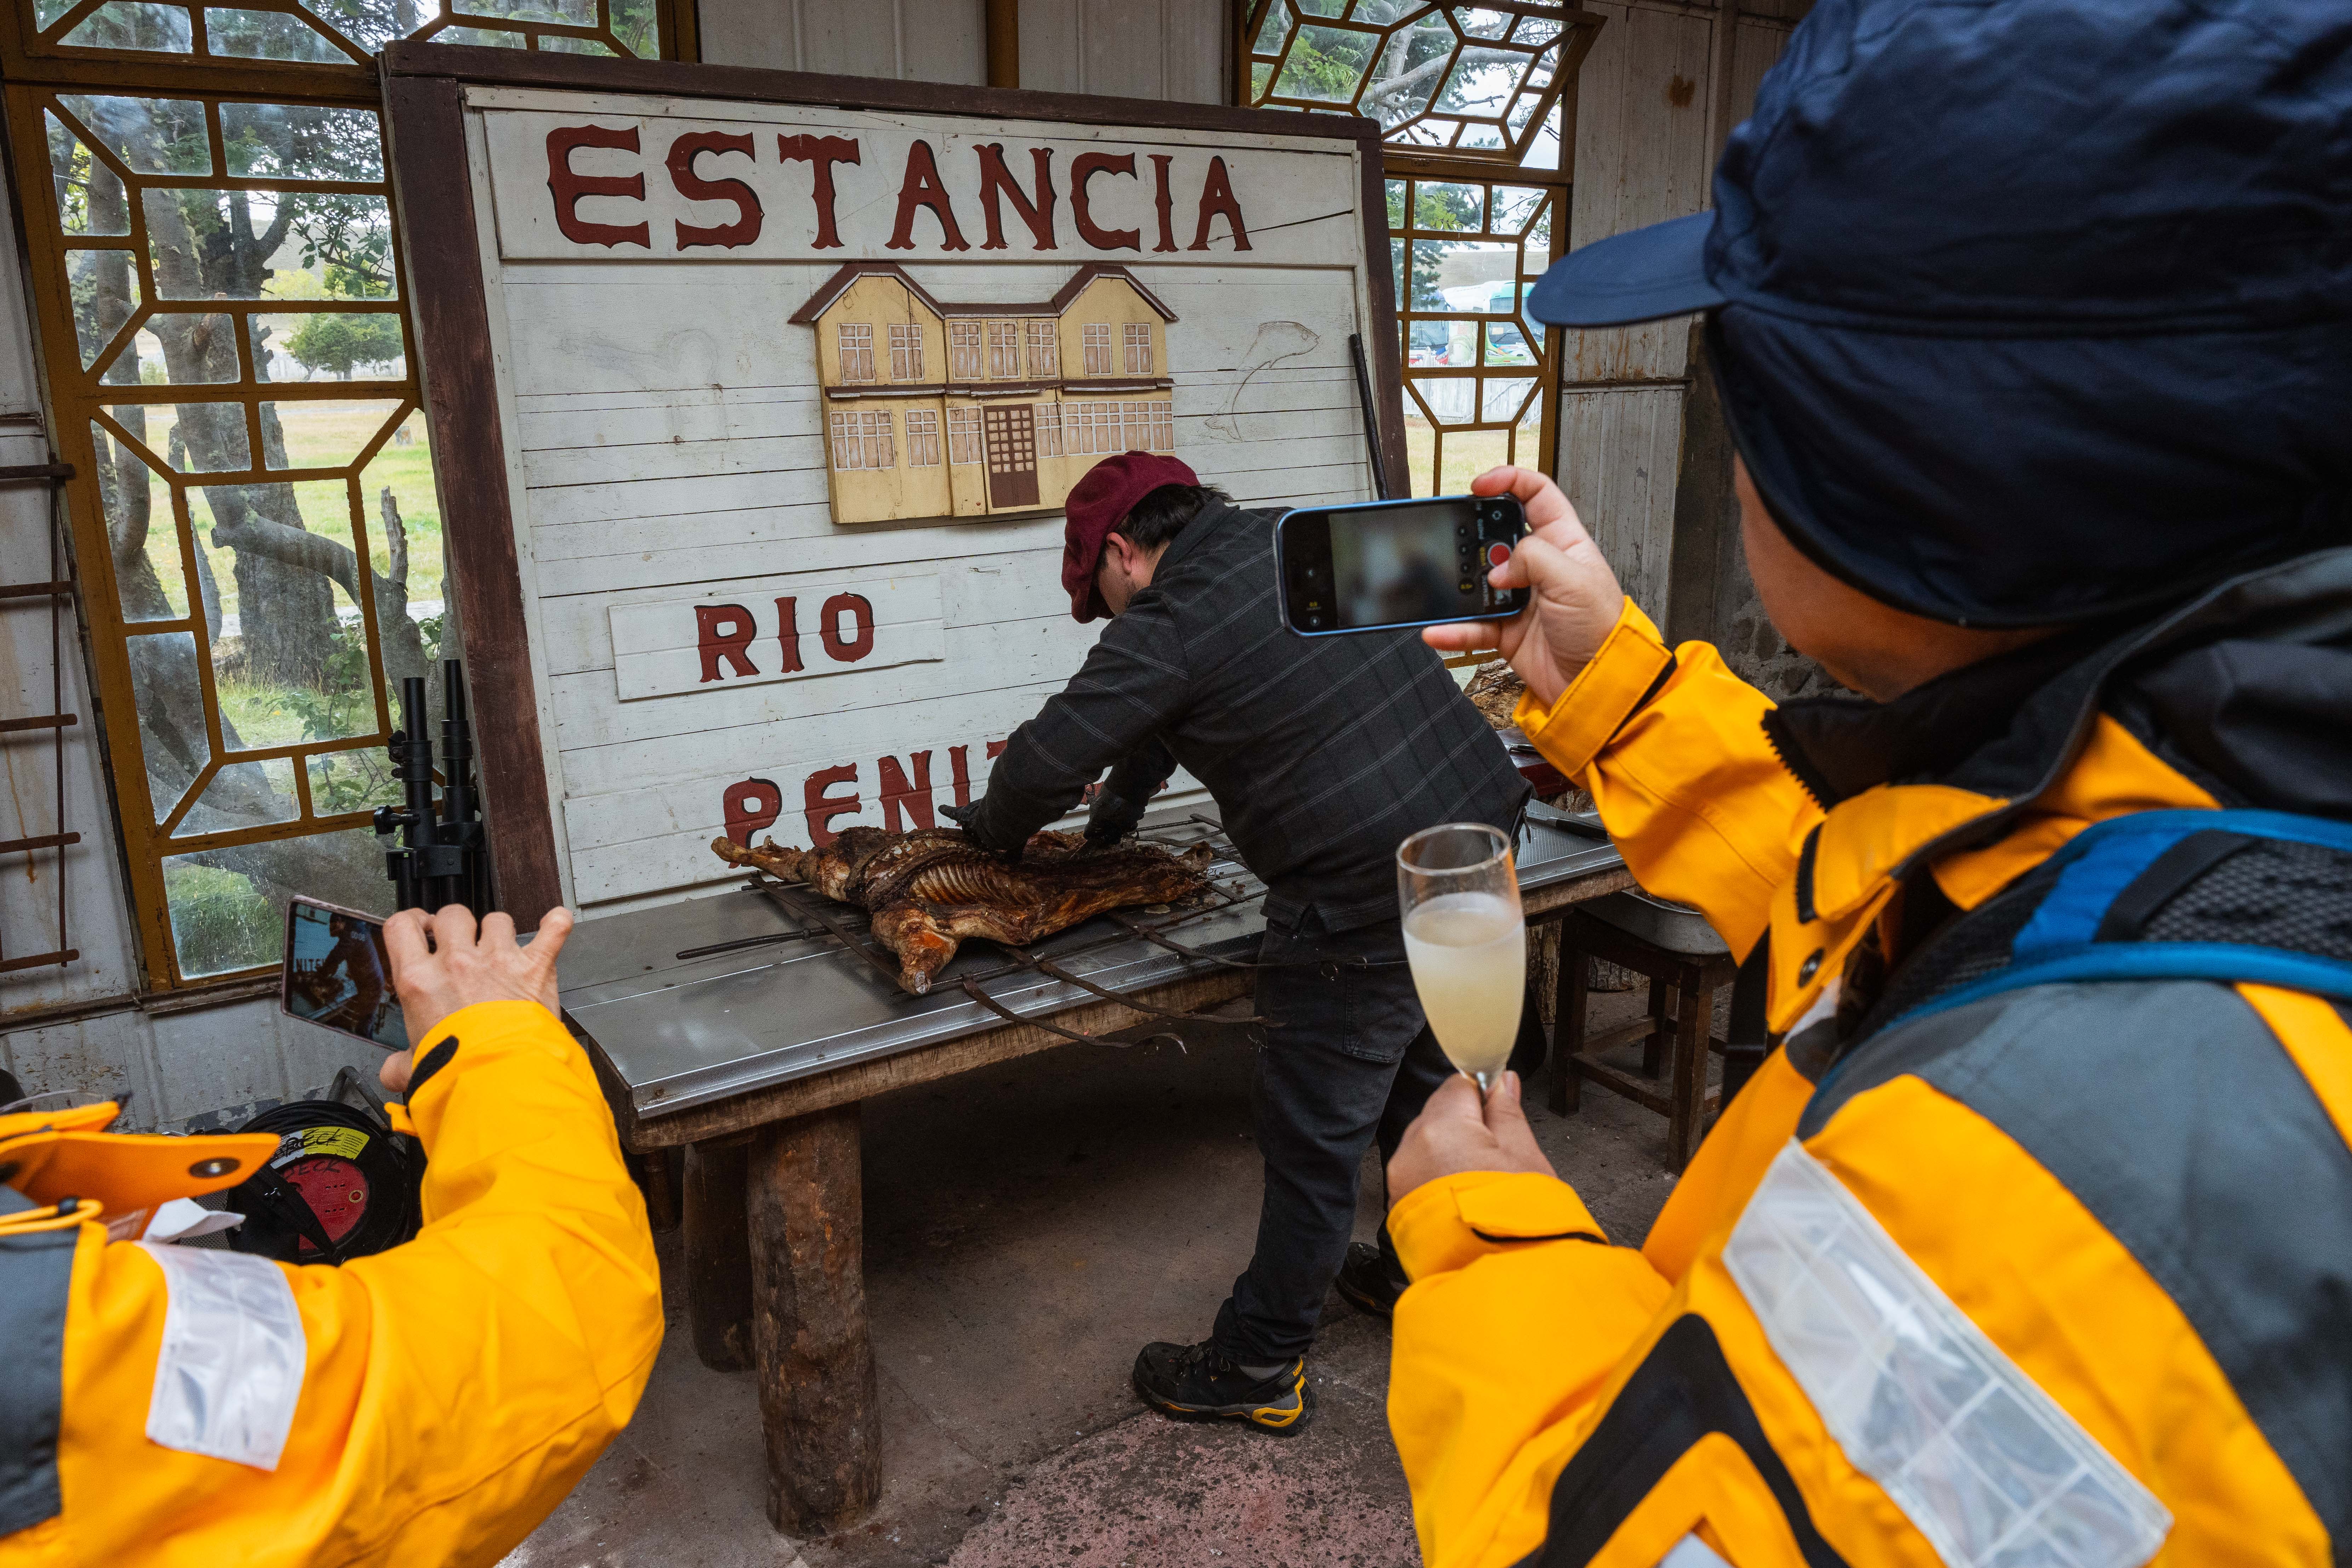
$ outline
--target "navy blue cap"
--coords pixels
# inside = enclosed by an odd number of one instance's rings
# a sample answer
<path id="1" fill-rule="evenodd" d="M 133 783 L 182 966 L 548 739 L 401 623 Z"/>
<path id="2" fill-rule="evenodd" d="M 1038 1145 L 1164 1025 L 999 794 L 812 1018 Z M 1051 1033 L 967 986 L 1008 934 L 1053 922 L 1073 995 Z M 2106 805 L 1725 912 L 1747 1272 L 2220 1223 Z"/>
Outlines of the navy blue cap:
<path id="1" fill-rule="evenodd" d="M 1943 620 L 1982 625 L 2052 625 L 2159 602 L 2235 570 L 2352 538 L 2352 8 L 2305 0 L 1823 0 L 1797 28 L 1716 171 L 1713 211 L 1593 243 L 1562 258 L 1531 292 L 1531 313 L 1559 326 L 1601 326 L 1710 310 L 1710 357 L 1743 458 L 1783 529 L 1812 559 L 1881 600 Z"/>

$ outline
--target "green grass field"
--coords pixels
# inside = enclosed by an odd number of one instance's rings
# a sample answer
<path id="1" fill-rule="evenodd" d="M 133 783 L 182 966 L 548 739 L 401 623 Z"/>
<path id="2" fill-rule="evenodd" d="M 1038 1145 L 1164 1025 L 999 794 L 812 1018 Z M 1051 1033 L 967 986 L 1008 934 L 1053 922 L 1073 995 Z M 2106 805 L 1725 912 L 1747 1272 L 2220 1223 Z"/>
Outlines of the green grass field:
<path id="1" fill-rule="evenodd" d="M 1405 423 L 1405 440 L 1412 493 L 1417 495 L 1465 493 L 1474 477 L 1488 468 L 1511 460 L 1507 447 L 1507 432 L 1501 430 L 1450 430 L 1444 435 L 1443 470 L 1433 484 L 1433 455 L 1436 446 L 1434 426 L 1423 420 L 1408 418 Z M 1533 463 L 1536 431 L 1531 427 L 1520 432 L 1518 461 Z"/>

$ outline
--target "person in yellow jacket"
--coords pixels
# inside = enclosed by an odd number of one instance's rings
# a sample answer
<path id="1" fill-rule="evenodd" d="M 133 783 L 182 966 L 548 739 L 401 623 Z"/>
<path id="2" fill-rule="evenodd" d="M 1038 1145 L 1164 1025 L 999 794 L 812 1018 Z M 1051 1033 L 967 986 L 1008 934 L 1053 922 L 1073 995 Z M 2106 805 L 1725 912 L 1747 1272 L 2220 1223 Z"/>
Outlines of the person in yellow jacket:
<path id="1" fill-rule="evenodd" d="M 157 1205 L 236 1184 L 276 1150 L 273 1135 L 169 1137 L 109 1133 L 114 1105 L 0 1119 L 0 1568 L 93 1564 L 488 1564 L 506 1554 L 566 1495 L 630 1417 L 650 1373 L 663 1330 L 658 1279 L 646 1217 L 590 1065 L 556 1018 L 555 962 L 572 917 L 551 910 L 530 946 L 519 946 L 511 919 L 452 908 L 395 915 L 385 926 L 396 986 L 415 1047 L 384 1063 L 385 1086 L 407 1095 L 400 1121 L 425 1148 L 421 1232 L 409 1243 L 341 1266 L 292 1267 L 238 1253 L 134 1240 Z"/>
<path id="2" fill-rule="evenodd" d="M 1766 982 L 1775 1052 L 1723 1110 L 1641 1248 L 1613 1245 L 1529 1134 L 1513 1079 L 1484 1103 L 1465 1079 L 1437 1093 L 1390 1164 L 1391 1231 L 1412 1282 L 1396 1308 L 1390 1414 L 1429 1568 L 2207 1564 L 2352 1562 L 2352 28 L 2290 0 L 2067 0 L 1961 7 L 1826 0 L 1799 27 L 1717 172 L 1716 212 L 1586 247 L 1553 268 L 1530 303 L 1546 321 L 1585 327 L 1697 310 L 1733 434 L 1743 544 L 1758 593 L 1781 636 L 1862 696 L 1772 703 L 1702 642 L 1667 647 L 1548 479 L 1507 468 L 1473 487 L 1520 496 L 1534 531 L 1496 580 L 1537 591 L 1517 622 L 1429 633 L 1446 650 L 1500 645 L 1528 684 L 1517 721 L 1594 800 L 1643 887 L 1696 905 Z"/>

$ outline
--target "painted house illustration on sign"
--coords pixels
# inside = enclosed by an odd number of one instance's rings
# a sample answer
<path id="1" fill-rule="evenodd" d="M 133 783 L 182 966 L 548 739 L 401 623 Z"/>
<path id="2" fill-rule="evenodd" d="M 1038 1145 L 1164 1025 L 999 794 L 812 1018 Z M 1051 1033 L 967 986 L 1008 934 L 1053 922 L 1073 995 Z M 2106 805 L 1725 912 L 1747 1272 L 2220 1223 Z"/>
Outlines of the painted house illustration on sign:
<path id="1" fill-rule="evenodd" d="M 1173 426 L 1165 328 L 1176 315 L 1122 266 L 1082 266 L 1051 300 L 1034 305 L 940 301 L 896 263 L 859 262 L 844 266 L 789 319 L 815 329 L 833 517 L 837 523 L 1034 511 L 1055 508 L 1097 458 L 1127 450 L 1173 451 Z"/>

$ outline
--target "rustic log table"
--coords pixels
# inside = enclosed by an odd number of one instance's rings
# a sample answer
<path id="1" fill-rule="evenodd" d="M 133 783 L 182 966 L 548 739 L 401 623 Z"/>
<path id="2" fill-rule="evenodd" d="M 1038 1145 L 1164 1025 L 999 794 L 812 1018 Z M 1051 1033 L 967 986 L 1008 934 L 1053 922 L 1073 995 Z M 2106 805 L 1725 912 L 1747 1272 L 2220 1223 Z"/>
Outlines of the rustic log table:
<path id="1" fill-rule="evenodd" d="M 625 1147 L 667 1171 L 670 1151 L 681 1149 L 685 1287 L 696 1352 L 714 1369 L 757 1369 L 772 1523 L 788 1534 L 811 1535 L 849 1525 L 874 1505 L 880 1489 L 880 1432 L 862 1279 L 861 1104 L 866 1098 L 1153 1020 L 1150 1014 L 1032 971 L 1006 975 L 1003 952 L 985 941 L 970 942 L 927 997 L 907 997 L 831 933 L 799 920 L 769 896 L 751 889 L 581 924 L 562 957 L 562 1009 L 605 1080 Z M 1029 950 L 1144 1007 L 1197 1013 L 1249 994 L 1252 971 L 1181 954 L 1098 919 Z M 1590 826 L 1538 808 L 1518 846 L 1523 900 L 1530 923 L 1632 883 L 1617 852 Z M 1212 874 L 1239 901 L 1169 929 L 1168 936 L 1209 955 L 1246 961 L 1263 931 L 1255 880 L 1227 858 Z M 953 986 L 963 974 L 994 973 L 983 989 L 1021 1021 L 1010 1023 Z M 1145 827 L 1170 843 L 1214 829 L 1213 821 L 1183 815 Z"/>

